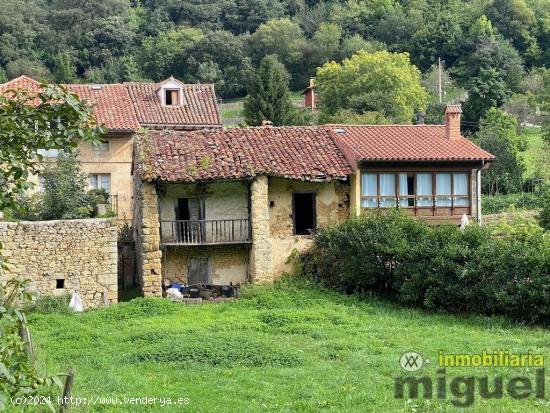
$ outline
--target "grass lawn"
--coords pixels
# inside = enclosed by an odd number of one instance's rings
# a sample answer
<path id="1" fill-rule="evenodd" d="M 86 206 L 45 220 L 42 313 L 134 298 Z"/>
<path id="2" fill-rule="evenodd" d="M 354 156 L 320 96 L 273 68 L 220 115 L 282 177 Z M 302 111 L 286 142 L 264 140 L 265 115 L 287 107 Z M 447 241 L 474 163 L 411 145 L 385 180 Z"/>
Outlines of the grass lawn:
<path id="1" fill-rule="evenodd" d="M 188 407 L 167 407 L 89 406 L 74 408 L 71 412 L 122 412 L 133 411 L 184 412 L 380 412 L 537 412 L 550 411 L 550 402 L 533 399 L 513 400 L 506 395 L 500 400 L 487 401 L 477 398 L 471 409 L 455 408 L 449 400 L 413 401 L 395 400 L 393 392 L 395 376 L 405 375 L 399 367 L 399 358 L 405 352 L 414 350 L 435 361 L 415 374 L 435 377 L 435 362 L 439 350 L 455 353 L 471 353 L 499 349 L 522 353 L 529 350 L 544 354 L 550 361 L 550 332 L 544 329 L 516 326 L 502 319 L 442 315 L 407 309 L 376 300 L 340 295 L 294 281 L 285 281 L 270 287 L 248 287 L 243 298 L 235 303 L 189 306 L 158 299 L 140 299 L 81 314 L 30 314 L 29 319 L 40 363 L 51 372 L 63 371 L 74 365 L 76 374 L 73 397 L 131 397 L 189 397 Z M 531 368 L 447 368 L 448 375 L 503 375 L 508 378 L 518 374 L 534 376 Z"/>

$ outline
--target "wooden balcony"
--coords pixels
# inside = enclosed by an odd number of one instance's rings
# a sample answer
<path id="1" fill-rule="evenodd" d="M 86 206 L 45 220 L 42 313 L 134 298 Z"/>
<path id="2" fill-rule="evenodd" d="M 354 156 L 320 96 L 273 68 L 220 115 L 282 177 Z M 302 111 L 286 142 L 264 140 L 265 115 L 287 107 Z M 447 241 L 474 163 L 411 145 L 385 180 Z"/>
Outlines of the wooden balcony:
<path id="1" fill-rule="evenodd" d="M 161 221 L 161 237 L 163 245 L 211 245 L 234 244 L 245 244 L 251 242 L 250 228 L 248 219 L 224 219 L 222 220 L 181 220 Z"/>

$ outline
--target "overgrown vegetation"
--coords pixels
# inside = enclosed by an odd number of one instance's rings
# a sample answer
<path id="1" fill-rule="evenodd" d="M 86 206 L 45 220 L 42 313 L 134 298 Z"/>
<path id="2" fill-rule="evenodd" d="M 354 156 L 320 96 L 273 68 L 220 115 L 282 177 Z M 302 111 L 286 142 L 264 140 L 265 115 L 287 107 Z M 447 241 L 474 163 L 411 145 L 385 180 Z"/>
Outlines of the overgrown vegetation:
<path id="1" fill-rule="evenodd" d="M 530 210 L 542 208 L 544 201 L 542 190 L 538 192 L 532 192 L 514 193 L 505 195 L 491 196 L 482 195 L 482 208 L 483 214 L 497 214 L 495 213 L 523 210 Z"/>
<path id="2" fill-rule="evenodd" d="M 413 349 L 435 360 L 440 349 L 455 353 L 506 348 L 516 352 L 531 351 L 547 355 L 548 330 L 516 326 L 500 318 L 462 317 L 427 313 L 355 295 L 349 296 L 330 291 L 302 278 L 289 278 L 270 286 L 251 286 L 243 289 L 243 298 L 233 303 L 191 306 L 158 299 L 137 299 L 127 303 L 77 314 L 30 314 L 29 319 L 42 367 L 51 371 L 64 371 L 71 365 L 75 370 L 74 397 L 96 394 L 104 398 L 117 396 L 190 397 L 189 406 L 150 407 L 150 411 L 180 412 L 185 409 L 200 412 L 318 412 L 322 411 L 364 413 L 366 404 L 372 411 L 410 413 L 414 411 L 434 411 L 457 412 L 464 410 L 452 406 L 450 400 L 408 401 L 395 399 L 393 377 L 403 375 L 398 361 L 402 354 Z M 548 402 L 534 399 L 514 400 L 509 398 L 481 400 L 476 394 L 476 401 L 468 412 L 515 411 L 542 412 L 548 410 Z M 457 368 L 447 370 L 448 378 L 463 375 L 501 376 L 532 375 L 532 371 L 521 368 Z M 80 406 L 79 412 L 128 412 L 128 406 L 105 405 Z M 425 366 L 422 374 L 435 375 L 436 365 Z"/>
<path id="3" fill-rule="evenodd" d="M 60 153 L 55 162 L 47 162 L 40 171 L 41 182 L 39 191 L 31 195 L 22 193 L 17 200 L 18 206 L 10 214 L 11 218 L 21 220 L 44 220 L 67 219 L 77 219 L 94 217 L 98 215 L 98 205 L 109 205 L 109 195 L 104 189 L 96 189 L 88 190 L 88 176 L 82 171 L 77 153 Z M 108 209 L 106 216 L 110 216 Z"/>
<path id="4" fill-rule="evenodd" d="M 61 381 L 58 375 L 44 375 L 40 373 L 36 366 L 33 349 L 24 314 L 24 307 L 33 300 L 28 290 L 28 282 L 21 279 L 13 279 L 0 286 L 0 411 L 4 411 L 10 405 L 12 397 L 32 397 L 44 392 L 51 391 L 54 385 L 61 386 Z M 53 410 L 53 403 L 44 403 L 44 407 L 49 406 Z"/>
<path id="5" fill-rule="evenodd" d="M 403 303 L 433 310 L 441 310 L 458 313 L 501 314 L 526 323 L 548 323 L 550 319 L 550 234 L 536 225 L 522 226 L 520 231 L 508 228 L 499 228 L 498 237 L 493 234 L 494 228 L 471 225 L 462 230 L 452 224 L 433 227 L 393 211 L 384 215 L 372 215 L 351 219 L 333 227 L 321 230 L 315 237 L 315 248 L 305 258 L 303 271 L 315 279 L 341 291 L 355 291 L 393 297 Z"/>

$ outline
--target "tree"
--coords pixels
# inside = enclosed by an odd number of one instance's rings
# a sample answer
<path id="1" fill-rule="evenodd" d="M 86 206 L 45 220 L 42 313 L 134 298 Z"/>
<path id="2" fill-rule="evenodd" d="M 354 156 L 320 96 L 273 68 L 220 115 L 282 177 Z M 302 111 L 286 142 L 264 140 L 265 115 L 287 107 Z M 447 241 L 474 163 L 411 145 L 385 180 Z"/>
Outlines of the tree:
<path id="1" fill-rule="evenodd" d="M 519 153 L 524 147 L 521 137 L 517 133 L 517 122 L 512 116 L 501 110 L 496 108 L 492 108 L 487 111 L 485 116 L 480 123 L 480 129 L 474 136 L 474 140 L 479 146 L 493 154 L 496 158 L 487 169 L 482 172 L 482 190 L 485 194 L 496 195 L 502 193 L 511 193 L 521 191 L 522 185 L 522 176 L 524 168 Z"/>
<path id="2" fill-rule="evenodd" d="M 370 53 L 360 51 L 349 59 L 344 60 L 341 64 L 329 62 L 317 70 L 317 89 L 322 99 L 319 106 L 322 115 L 334 115 L 342 110 L 351 110 L 359 115 L 368 112 L 378 112 L 385 118 L 397 123 L 410 123 L 416 110 L 425 110 L 427 101 L 427 93 L 421 84 L 421 75 L 418 69 L 410 63 L 408 53 L 392 53 L 385 51 Z"/>
<path id="3" fill-rule="evenodd" d="M 478 124 L 479 120 L 486 115 L 487 111 L 491 108 L 500 107 L 510 95 L 510 91 L 500 73 L 495 69 L 481 69 L 480 76 L 473 79 L 471 89 L 470 87 L 468 98 L 464 107 L 464 112 L 465 128 L 474 131 L 478 129 Z"/>
<path id="4" fill-rule="evenodd" d="M 159 33 L 155 36 L 146 37 L 143 41 L 139 50 L 137 60 L 144 74 L 155 81 L 160 81 L 167 78 L 171 75 L 175 75 L 181 78 L 186 75 L 184 64 L 184 54 L 186 49 L 191 47 L 203 37 L 203 33 L 199 29 L 182 27 L 175 30 Z"/>
<path id="5" fill-rule="evenodd" d="M 331 23 L 322 23 L 311 40 L 313 51 L 312 59 L 315 66 L 321 65 L 328 61 L 335 59 L 339 50 L 342 33 L 340 27 Z"/>
<path id="6" fill-rule="evenodd" d="M 264 56 L 272 54 L 281 62 L 290 73 L 291 80 L 294 86 L 304 84 L 307 80 L 308 76 L 303 73 L 308 71 L 307 63 L 304 68 L 304 55 L 307 44 L 300 26 L 288 19 L 281 19 L 279 20 L 272 20 L 261 25 L 258 29 L 248 40 L 249 52 L 255 63 L 259 62 Z M 297 79 L 295 75 L 300 73 L 302 78 Z"/>
<path id="7" fill-rule="evenodd" d="M 225 28 L 235 34 L 240 34 L 252 32 L 256 30 L 260 24 L 264 23 L 269 20 L 281 18 L 284 14 L 284 8 L 282 3 L 277 0 L 233 0 L 224 11 L 224 16 L 223 20 Z"/>
<path id="8" fill-rule="evenodd" d="M 288 75 L 284 67 L 275 56 L 269 55 L 262 59 L 261 63 L 256 75 L 250 84 L 248 94 L 244 104 L 244 113 L 246 121 L 249 125 L 260 126 L 264 120 L 271 121 L 276 126 L 292 124 L 295 119 L 295 109 L 292 103 L 290 92 L 288 86 Z"/>
<path id="9" fill-rule="evenodd" d="M 93 215 L 94 212 L 89 198 L 87 194 L 88 183 L 87 174 L 83 173 L 76 155 L 73 153 L 60 153 L 57 161 L 53 164 L 47 164 L 40 174 L 43 179 L 43 192 L 41 195 L 41 219 L 47 220 L 60 219 L 68 219 L 87 218 Z"/>
<path id="10" fill-rule="evenodd" d="M 514 94 L 507 100 L 503 106 L 503 110 L 514 117 L 517 121 L 518 125 L 518 134 L 522 131 L 526 123 L 536 123 L 536 107 L 533 95 L 523 94 Z"/>
<path id="11" fill-rule="evenodd" d="M 16 207 L 14 200 L 16 195 L 29 188 L 27 180 L 30 174 L 37 173 L 42 157 L 36 152 L 39 150 L 62 149 L 70 152 L 75 149 L 80 141 L 98 141 L 100 136 L 105 132 L 105 128 L 97 125 L 91 108 L 79 100 L 77 96 L 59 87 L 43 85 L 42 90 L 35 94 L 24 91 L 13 91 L 0 96 L 0 160 L 1 167 L 0 172 L 0 211 L 10 207 Z"/>
<path id="12" fill-rule="evenodd" d="M 246 79 L 251 68 L 250 60 L 246 55 L 242 38 L 234 35 L 227 31 L 207 32 L 203 37 L 183 52 L 184 70 L 185 80 L 192 82 L 203 82 L 215 83 L 216 90 L 223 98 L 238 96 L 244 94 L 245 84 L 242 79 Z"/>

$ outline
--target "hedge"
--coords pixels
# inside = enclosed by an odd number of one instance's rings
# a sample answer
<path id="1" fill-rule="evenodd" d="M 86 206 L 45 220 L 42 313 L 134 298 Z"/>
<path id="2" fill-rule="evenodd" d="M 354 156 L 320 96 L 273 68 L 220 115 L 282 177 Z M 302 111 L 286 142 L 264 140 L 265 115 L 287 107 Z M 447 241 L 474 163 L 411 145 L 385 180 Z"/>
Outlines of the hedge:
<path id="1" fill-rule="evenodd" d="M 315 237 L 313 249 L 301 257 L 301 271 L 330 287 L 341 291 L 367 293 L 394 298 L 403 303 L 433 310 L 442 310 L 455 313 L 499 314 L 527 323 L 549 324 L 550 320 L 550 234 L 536 225 L 527 226 L 520 231 L 510 231 L 507 235 L 475 224 L 470 225 L 463 230 L 451 224 L 434 227 L 395 212 L 350 219 L 335 226 L 320 230 Z"/>

